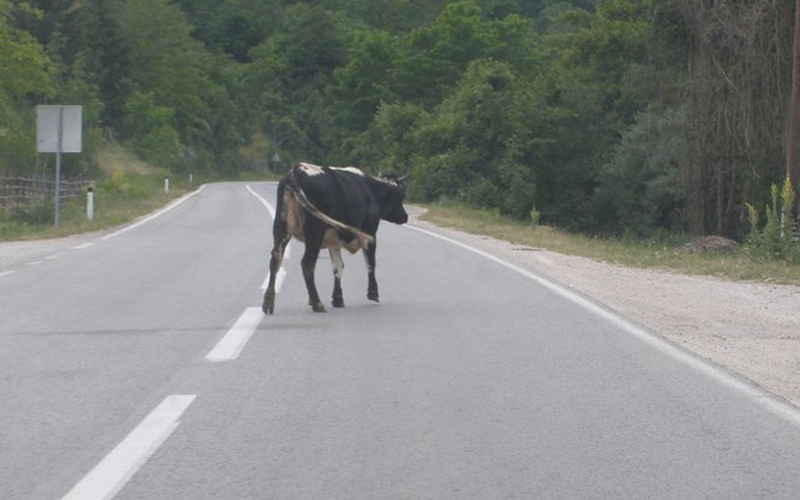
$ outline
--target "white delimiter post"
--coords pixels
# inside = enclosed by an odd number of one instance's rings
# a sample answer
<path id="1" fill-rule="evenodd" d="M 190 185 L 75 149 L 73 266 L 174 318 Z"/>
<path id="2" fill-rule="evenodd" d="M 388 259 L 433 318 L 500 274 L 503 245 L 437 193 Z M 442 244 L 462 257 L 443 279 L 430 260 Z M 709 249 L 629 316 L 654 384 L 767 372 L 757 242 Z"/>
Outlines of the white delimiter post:
<path id="1" fill-rule="evenodd" d="M 169 178 L 165 178 L 164 185 L 164 190 L 165 194 L 168 194 L 169 192 Z"/>
<path id="2" fill-rule="evenodd" d="M 87 188 L 87 220 L 92 221 L 94 217 L 94 203 L 93 196 L 94 194 L 92 185 Z"/>

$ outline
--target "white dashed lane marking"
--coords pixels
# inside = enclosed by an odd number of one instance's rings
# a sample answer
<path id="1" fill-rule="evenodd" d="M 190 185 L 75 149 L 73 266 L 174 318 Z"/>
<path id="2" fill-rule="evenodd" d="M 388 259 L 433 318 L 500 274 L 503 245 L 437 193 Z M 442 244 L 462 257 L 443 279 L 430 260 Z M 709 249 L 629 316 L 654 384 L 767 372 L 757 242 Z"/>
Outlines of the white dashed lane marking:
<path id="1" fill-rule="evenodd" d="M 226 334 L 209 353 L 205 359 L 212 362 L 219 362 L 230 361 L 237 358 L 250 338 L 252 334 L 259 324 L 263 316 L 261 308 L 253 307 L 246 309 Z"/>
<path id="2" fill-rule="evenodd" d="M 148 459 L 167 439 L 180 424 L 179 418 L 194 400 L 197 395 L 169 395 L 121 442 L 65 496 L 61 500 L 109 500 L 114 497 L 142 466 Z"/>

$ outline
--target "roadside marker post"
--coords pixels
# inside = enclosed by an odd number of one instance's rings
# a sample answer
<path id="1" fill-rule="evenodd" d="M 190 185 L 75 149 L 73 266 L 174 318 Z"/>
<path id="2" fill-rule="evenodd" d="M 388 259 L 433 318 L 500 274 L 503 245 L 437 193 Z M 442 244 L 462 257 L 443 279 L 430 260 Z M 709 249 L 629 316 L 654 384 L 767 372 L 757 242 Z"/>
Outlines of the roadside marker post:
<path id="1" fill-rule="evenodd" d="M 91 222 L 94 218 L 94 188 L 90 185 L 87 190 L 87 219 Z"/>
<path id="2" fill-rule="evenodd" d="M 194 164 L 196 159 L 196 155 L 192 146 L 191 145 L 187 147 L 185 155 L 188 163 L 189 177 L 189 183 L 192 184 L 194 175 Z"/>

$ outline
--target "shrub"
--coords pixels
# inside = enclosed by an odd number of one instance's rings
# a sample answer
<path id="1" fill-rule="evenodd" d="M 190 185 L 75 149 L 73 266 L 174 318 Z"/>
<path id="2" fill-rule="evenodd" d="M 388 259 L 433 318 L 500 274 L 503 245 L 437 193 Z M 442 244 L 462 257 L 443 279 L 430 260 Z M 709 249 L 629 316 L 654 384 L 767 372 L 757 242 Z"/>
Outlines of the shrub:
<path id="1" fill-rule="evenodd" d="M 795 201 L 795 193 L 789 178 L 787 177 L 780 192 L 777 185 L 773 184 L 770 191 L 772 202 L 765 207 L 766 222 L 763 228 L 759 228 L 760 216 L 757 208 L 750 204 L 746 204 L 751 229 L 750 234 L 746 242 L 746 248 L 750 254 L 757 258 L 780 260 L 796 263 L 800 263 L 800 245 L 798 241 L 798 234 L 797 221 L 794 215 L 793 209 Z"/>

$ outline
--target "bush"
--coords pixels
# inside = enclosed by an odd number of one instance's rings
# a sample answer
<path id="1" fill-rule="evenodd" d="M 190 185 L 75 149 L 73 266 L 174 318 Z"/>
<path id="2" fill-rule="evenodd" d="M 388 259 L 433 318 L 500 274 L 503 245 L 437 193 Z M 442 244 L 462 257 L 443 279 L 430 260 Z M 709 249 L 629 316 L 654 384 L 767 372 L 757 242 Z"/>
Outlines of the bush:
<path id="1" fill-rule="evenodd" d="M 681 130 L 685 119 L 682 111 L 675 110 L 661 114 L 650 112 L 639 115 L 635 124 L 625 133 L 612 158 L 600 170 L 599 186 L 592 199 L 594 224 L 601 232 L 616 234 L 630 233 L 640 236 L 649 236 L 660 229 L 675 230 L 681 220 L 680 212 L 685 200 L 680 175 L 680 160 L 685 147 Z"/>
<path id="2" fill-rule="evenodd" d="M 148 191 L 142 182 L 135 182 L 129 178 L 121 171 L 115 171 L 107 178 L 97 184 L 98 198 L 103 198 L 105 194 L 109 197 L 123 196 L 129 198 L 144 198 L 148 196 Z"/>
<path id="3" fill-rule="evenodd" d="M 135 92 L 126 104 L 127 118 L 127 125 L 134 151 L 141 159 L 160 166 L 175 169 L 182 167 L 185 163 L 183 157 L 179 134 L 173 125 L 174 111 L 168 107 L 156 105 L 154 96 L 150 93 Z"/>
<path id="4" fill-rule="evenodd" d="M 759 228 L 760 217 L 757 207 L 746 203 L 751 231 L 746 243 L 746 248 L 753 257 L 774 260 L 783 260 L 794 263 L 800 263 L 800 243 L 798 243 L 798 227 L 793 211 L 796 196 L 789 177 L 787 177 L 779 194 L 778 186 L 773 184 L 770 191 L 771 197 L 771 203 L 765 207 L 766 222 L 763 228 Z"/>

